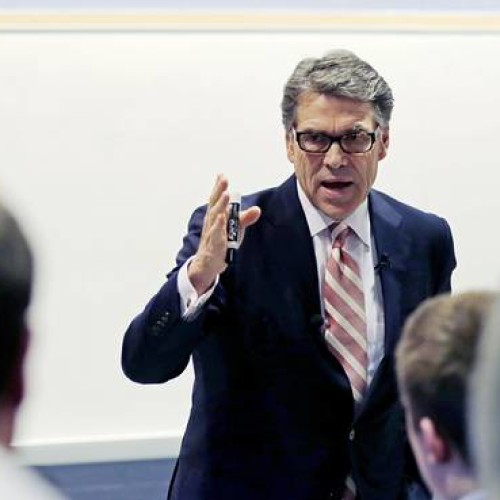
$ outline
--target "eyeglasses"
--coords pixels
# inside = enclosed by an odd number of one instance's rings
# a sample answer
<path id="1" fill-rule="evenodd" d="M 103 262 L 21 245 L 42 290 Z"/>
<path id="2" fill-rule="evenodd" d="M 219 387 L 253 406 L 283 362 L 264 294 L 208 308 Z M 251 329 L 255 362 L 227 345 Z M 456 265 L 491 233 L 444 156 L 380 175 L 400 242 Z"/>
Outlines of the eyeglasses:
<path id="1" fill-rule="evenodd" d="M 361 154 L 369 152 L 373 148 L 379 128 L 378 127 L 372 132 L 368 132 L 364 130 L 360 130 L 352 131 L 336 137 L 320 132 L 299 132 L 294 130 L 297 143 L 302 150 L 309 153 L 318 154 L 324 154 L 329 150 L 333 143 L 338 143 L 342 151 L 349 154 Z"/>

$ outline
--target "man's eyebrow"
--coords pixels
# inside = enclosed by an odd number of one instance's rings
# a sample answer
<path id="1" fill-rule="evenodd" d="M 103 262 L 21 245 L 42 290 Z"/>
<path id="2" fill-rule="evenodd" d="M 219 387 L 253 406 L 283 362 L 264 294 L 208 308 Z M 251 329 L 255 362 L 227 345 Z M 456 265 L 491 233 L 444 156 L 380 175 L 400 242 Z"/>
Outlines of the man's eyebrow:
<path id="1" fill-rule="evenodd" d="M 338 134 L 333 135 L 326 131 L 311 127 L 307 127 L 297 132 L 302 133 L 308 133 L 321 134 L 330 137 L 338 137 L 352 133 L 360 132 L 361 131 L 365 132 L 369 132 L 368 128 L 361 124 L 355 124 Z"/>
<path id="2" fill-rule="evenodd" d="M 329 135 L 328 132 L 311 127 L 305 127 L 305 128 L 297 132 L 304 133 L 313 133 L 320 134 Z"/>
<path id="3" fill-rule="evenodd" d="M 363 125 L 359 124 L 355 124 L 355 125 L 345 132 L 343 133 L 357 132 L 362 131 L 366 132 L 369 130 Z"/>

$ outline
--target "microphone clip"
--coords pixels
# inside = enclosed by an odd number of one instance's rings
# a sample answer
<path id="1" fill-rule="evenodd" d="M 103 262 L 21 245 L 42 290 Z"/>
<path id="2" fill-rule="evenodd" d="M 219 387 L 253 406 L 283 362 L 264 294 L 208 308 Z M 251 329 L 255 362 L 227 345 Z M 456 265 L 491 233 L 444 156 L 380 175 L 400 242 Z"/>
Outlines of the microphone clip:
<path id="1" fill-rule="evenodd" d="M 376 273 L 380 273 L 383 269 L 386 269 L 391 267 L 390 257 L 387 253 L 383 252 L 380 256 L 378 263 L 375 265 L 374 269 Z"/>

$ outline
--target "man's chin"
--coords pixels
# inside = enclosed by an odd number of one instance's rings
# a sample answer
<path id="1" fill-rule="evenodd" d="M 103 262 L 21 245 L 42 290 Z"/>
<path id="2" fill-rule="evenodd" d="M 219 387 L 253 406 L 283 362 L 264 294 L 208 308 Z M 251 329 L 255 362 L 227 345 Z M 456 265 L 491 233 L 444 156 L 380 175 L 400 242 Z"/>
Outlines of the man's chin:
<path id="1" fill-rule="evenodd" d="M 354 204 L 341 205 L 329 203 L 323 203 L 318 207 L 321 211 L 334 220 L 339 221 L 344 219 L 354 212 L 358 205 Z"/>

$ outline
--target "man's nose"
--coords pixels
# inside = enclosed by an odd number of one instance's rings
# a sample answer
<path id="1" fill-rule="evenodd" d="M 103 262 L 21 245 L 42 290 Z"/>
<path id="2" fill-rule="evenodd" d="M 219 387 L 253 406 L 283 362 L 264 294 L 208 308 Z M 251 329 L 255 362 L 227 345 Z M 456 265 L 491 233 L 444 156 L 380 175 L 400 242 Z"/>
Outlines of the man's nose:
<path id="1" fill-rule="evenodd" d="M 333 169 L 339 168 L 345 164 L 344 159 L 345 161 L 345 154 L 340 147 L 339 142 L 334 142 L 329 149 L 324 155 L 323 163 L 325 167 Z"/>

